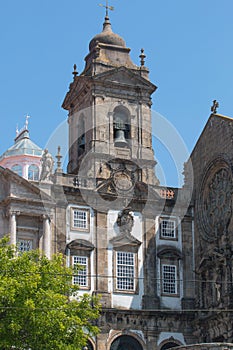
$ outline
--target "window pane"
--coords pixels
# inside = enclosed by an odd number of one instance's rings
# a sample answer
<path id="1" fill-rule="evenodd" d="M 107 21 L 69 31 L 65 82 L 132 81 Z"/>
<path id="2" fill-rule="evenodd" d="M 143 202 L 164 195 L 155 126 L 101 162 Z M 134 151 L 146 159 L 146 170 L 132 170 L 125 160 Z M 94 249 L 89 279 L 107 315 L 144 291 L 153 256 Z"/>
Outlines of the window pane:
<path id="1" fill-rule="evenodd" d="M 134 253 L 122 252 L 117 252 L 117 289 L 122 290 L 134 290 L 134 276 L 135 272 L 134 261 Z"/>
<path id="2" fill-rule="evenodd" d="M 162 280 L 163 293 L 170 294 L 175 294 L 177 293 L 177 289 L 176 270 L 176 266 L 174 265 L 163 265 L 162 268 L 162 276 L 163 282 Z"/>
<path id="3" fill-rule="evenodd" d="M 11 170 L 20 176 L 22 176 L 22 166 L 17 164 L 15 165 L 13 165 L 11 169 Z"/>
<path id="4" fill-rule="evenodd" d="M 31 180 L 35 180 L 33 181 L 39 180 L 39 167 L 35 165 L 30 165 L 28 169 L 28 179 Z"/>
<path id="5" fill-rule="evenodd" d="M 167 238 L 176 238 L 175 223 L 175 221 L 173 220 L 164 219 L 161 221 L 160 228 L 161 232 L 161 236 Z"/>
<path id="6" fill-rule="evenodd" d="M 87 219 L 87 211 L 81 210 L 73 210 L 73 227 L 77 228 L 86 229 L 88 228 Z"/>
<path id="7" fill-rule="evenodd" d="M 89 286 L 88 285 L 88 259 L 87 257 L 79 256 L 73 256 L 73 266 L 79 265 L 81 268 L 73 278 L 73 283 L 85 287 Z"/>
<path id="8" fill-rule="evenodd" d="M 32 250 L 32 240 L 20 239 L 18 239 L 18 250 L 19 252 L 23 252 Z"/>

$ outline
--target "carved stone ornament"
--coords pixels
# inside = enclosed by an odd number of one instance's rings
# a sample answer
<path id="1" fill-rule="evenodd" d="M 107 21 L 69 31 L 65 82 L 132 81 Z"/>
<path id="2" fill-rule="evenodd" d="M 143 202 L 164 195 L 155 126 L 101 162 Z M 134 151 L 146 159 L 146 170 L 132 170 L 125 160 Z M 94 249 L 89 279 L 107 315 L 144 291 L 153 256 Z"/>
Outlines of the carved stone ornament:
<path id="1" fill-rule="evenodd" d="M 134 224 L 134 220 L 133 216 L 130 211 L 129 209 L 125 209 L 119 213 L 118 216 L 116 223 L 119 229 L 120 233 L 121 234 L 130 235 Z"/>
<path id="2" fill-rule="evenodd" d="M 220 167 L 217 171 L 213 172 L 211 171 L 204 181 L 200 193 L 199 198 L 198 209 L 198 213 L 201 226 L 201 232 L 204 239 L 209 241 L 213 241 L 225 233 L 229 225 L 232 213 L 232 178 L 231 171 L 229 167 Z"/>
<path id="3" fill-rule="evenodd" d="M 117 189 L 117 190 L 124 191 L 129 191 L 131 188 L 132 190 L 133 185 L 131 177 L 125 172 L 123 171 L 117 171 L 113 176 L 113 178 L 114 184 Z"/>

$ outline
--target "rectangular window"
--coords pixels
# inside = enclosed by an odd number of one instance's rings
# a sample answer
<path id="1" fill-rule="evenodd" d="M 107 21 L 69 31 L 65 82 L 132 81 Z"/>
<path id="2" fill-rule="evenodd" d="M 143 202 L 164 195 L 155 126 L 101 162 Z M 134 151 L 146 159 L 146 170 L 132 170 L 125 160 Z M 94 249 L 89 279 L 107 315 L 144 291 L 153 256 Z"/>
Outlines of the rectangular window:
<path id="1" fill-rule="evenodd" d="M 116 268 L 117 282 L 116 287 L 118 290 L 127 291 L 133 291 L 135 288 L 134 278 L 135 274 L 135 254 L 130 252 L 117 252 Z"/>
<path id="2" fill-rule="evenodd" d="M 160 224 L 160 237 L 163 238 L 170 238 L 175 239 L 176 237 L 176 222 L 175 220 L 167 219 L 161 219 Z"/>
<path id="3" fill-rule="evenodd" d="M 32 250 L 32 240 L 22 239 L 18 239 L 18 251 L 20 252 L 24 252 Z"/>
<path id="4" fill-rule="evenodd" d="M 177 267 L 174 265 L 162 265 L 162 292 L 165 294 L 177 294 Z"/>
<path id="5" fill-rule="evenodd" d="M 73 282 L 74 284 L 78 284 L 81 287 L 88 287 L 88 257 L 82 256 L 73 256 L 73 266 L 78 265 L 80 266 L 80 270 L 73 276 Z"/>
<path id="6" fill-rule="evenodd" d="M 72 228 L 76 230 L 87 231 L 89 230 L 89 210 L 84 209 L 80 209 L 72 208 L 71 213 L 71 224 Z"/>

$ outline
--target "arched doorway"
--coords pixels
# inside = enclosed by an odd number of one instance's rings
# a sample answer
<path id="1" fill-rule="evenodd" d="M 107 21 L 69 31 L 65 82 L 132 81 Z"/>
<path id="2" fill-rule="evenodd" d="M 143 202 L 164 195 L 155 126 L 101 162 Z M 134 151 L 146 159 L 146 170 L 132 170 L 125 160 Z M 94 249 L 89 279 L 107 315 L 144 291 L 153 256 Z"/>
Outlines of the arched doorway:
<path id="1" fill-rule="evenodd" d="M 82 349 L 85 350 L 94 350 L 94 349 L 90 341 L 88 339 L 86 346 Z"/>
<path id="2" fill-rule="evenodd" d="M 135 338 L 131 336 L 123 335 L 114 340 L 111 346 L 110 350 L 143 350 L 142 346 L 141 345 Z"/>
<path id="3" fill-rule="evenodd" d="M 175 347 L 179 346 L 181 345 L 174 342 L 168 342 L 166 343 L 162 346 L 160 350 L 165 350 Z"/>

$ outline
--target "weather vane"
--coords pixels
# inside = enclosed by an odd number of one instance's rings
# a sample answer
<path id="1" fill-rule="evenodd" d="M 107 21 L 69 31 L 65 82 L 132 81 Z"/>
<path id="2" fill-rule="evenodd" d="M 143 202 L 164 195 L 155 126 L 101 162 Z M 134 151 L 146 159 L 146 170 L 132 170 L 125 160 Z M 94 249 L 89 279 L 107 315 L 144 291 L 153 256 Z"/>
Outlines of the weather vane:
<path id="1" fill-rule="evenodd" d="M 109 6 L 108 4 L 108 0 L 106 0 L 106 5 L 104 5 L 100 3 L 99 6 L 104 7 L 106 10 L 106 17 L 108 17 L 108 10 L 109 10 L 113 11 L 114 9 L 114 7 L 113 6 Z"/>

